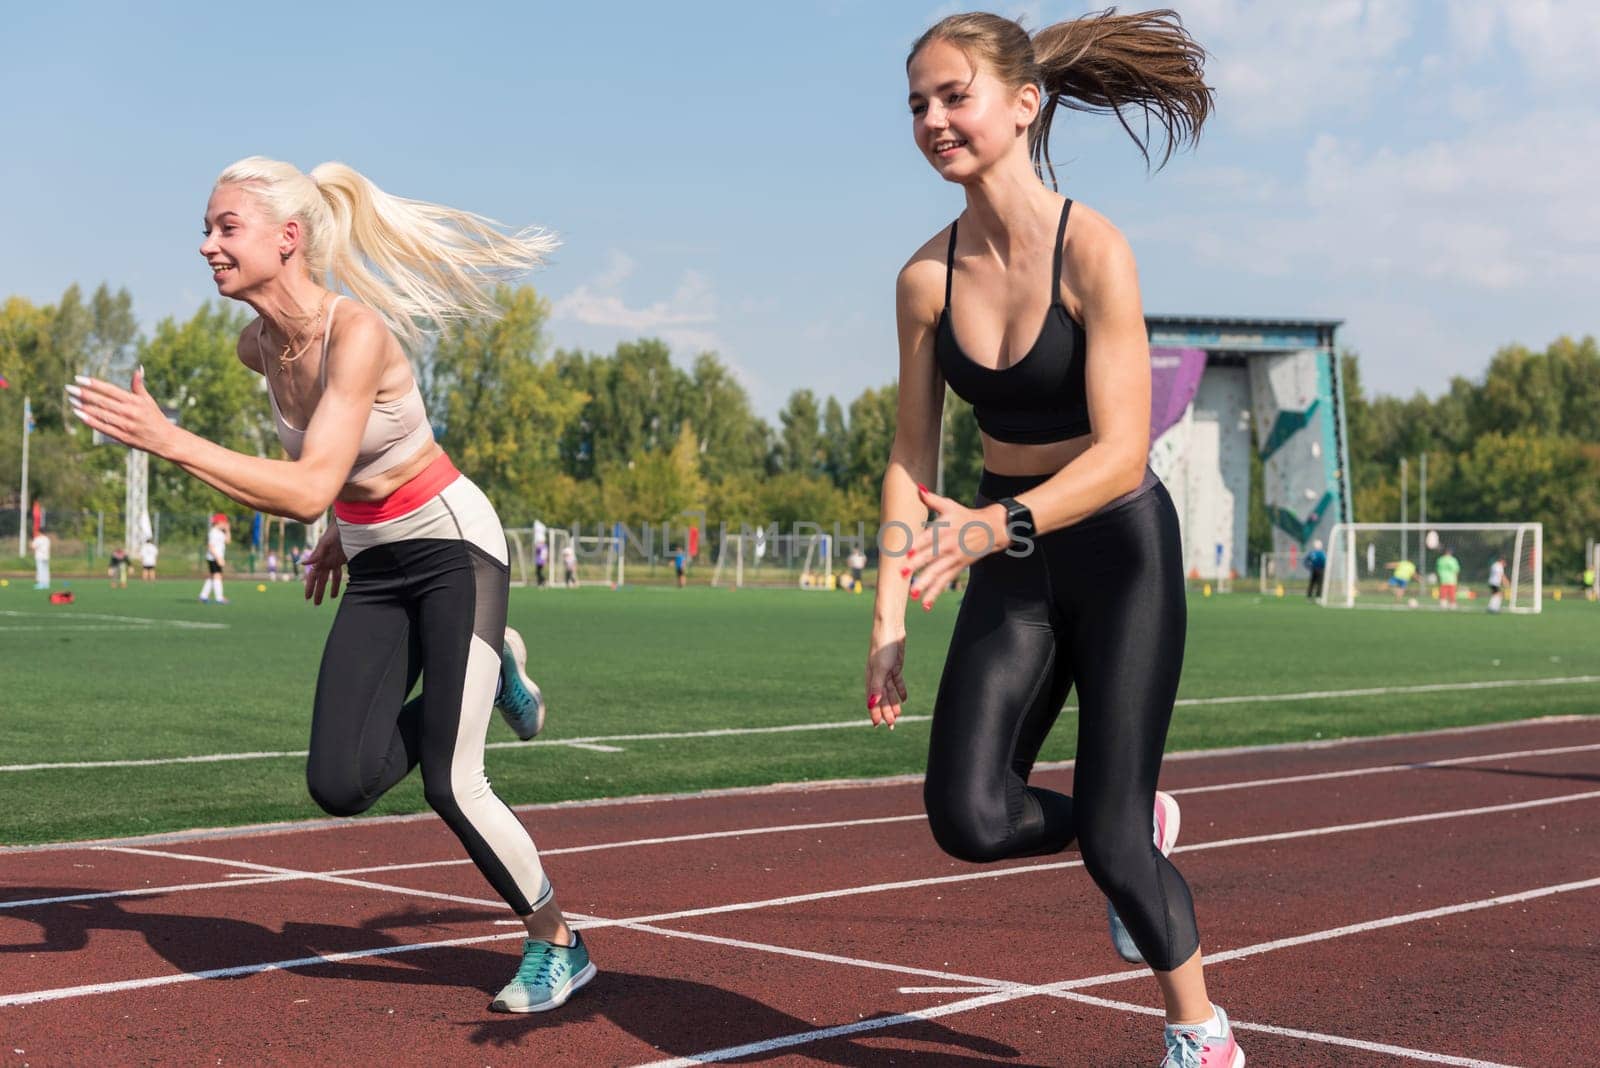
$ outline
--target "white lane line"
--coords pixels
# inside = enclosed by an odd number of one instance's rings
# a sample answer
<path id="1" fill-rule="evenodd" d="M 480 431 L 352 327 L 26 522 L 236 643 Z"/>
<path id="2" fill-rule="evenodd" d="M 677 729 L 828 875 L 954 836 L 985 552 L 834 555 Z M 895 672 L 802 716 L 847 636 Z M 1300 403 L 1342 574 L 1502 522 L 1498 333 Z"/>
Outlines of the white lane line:
<path id="1" fill-rule="evenodd" d="M 52 634 L 64 632 L 107 631 L 148 633 L 160 628 L 138 623 L 130 623 L 121 625 L 109 624 L 77 624 L 67 623 L 42 626 L 35 625 L 21 626 L 0 626 L 0 632 L 21 632 L 35 634 Z M 227 625 L 214 625 L 219 629 L 225 629 Z"/>
<path id="2" fill-rule="evenodd" d="M 517 931 L 340 953 L 123 981 L 0 995 L 0 1007 L 36 1003 L 206 979 L 229 977 L 428 949 L 522 938 L 526 932 Z M 1020 997 L 1130 980 L 1149 974 L 1146 969 L 1138 968 L 1039 986 L 1011 985 L 999 993 L 932 1009 L 852 1025 L 773 1040 L 755 1052 L 809 1042 L 839 1034 L 850 1034 L 913 1020 L 934 1018 L 926 1014 L 944 1015 Z M 1222 952 L 1208 958 L 1210 962 L 1219 963 L 1273 950 L 1414 921 L 1600 886 L 1598 878 L 1349 925 L 1335 929 Z M 617 919 L 574 917 L 573 927 L 584 929 L 618 926 L 643 929 L 656 922 L 787 904 L 797 900 L 809 900 L 891 890 L 909 886 L 958 881 L 963 877 L 945 878 L 842 889 L 821 894 L 713 908 Z M 215 858 L 168 854 L 175 858 L 263 869 L 277 875 L 288 871 Z M 331 880 L 369 888 L 457 900 L 452 896 L 346 880 Z M 774 947 L 777 952 L 849 964 L 853 959 Z M 1073 865 L 1069 863 L 1018 868 L 996 873 L 976 873 L 965 878 L 979 878 Z M 744 1053 L 732 1051 L 712 1051 L 722 1056 L 699 1055 L 689 1060 L 663 1063 L 694 1064 L 706 1059 L 726 1060 Z M 917 970 L 909 973 L 956 980 L 980 979 Z M 866 961 L 863 966 L 905 973 L 906 968 Z M 663 930 L 654 932 L 705 941 L 709 936 Z M 316 880 L 315 873 L 294 873 Z"/>
<path id="3" fill-rule="evenodd" d="M 43 770 L 112 768 L 125 768 L 256 760 L 307 756 L 306 751 L 261 751 L 227 754 L 106 761 L 66 762 L 0 765 L 0 772 L 22 772 Z"/>
<path id="4" fill-rule="evenodd" d="M 150 846 L 203 841 L 235 840 L 286 833 L 307 833 L 432 821 L 437 818 L 431 811 L 406 814 L 362 817 L 357 823 L 341 818 L 317 818 L 112 838 L 15 846 L 0 845 L 0 856 L 27 853 L 56 852 L 112 845 Z M 1600 716 L 1557 715 L 1431 730 L 1170 752 L 1164 758 L 1165 764 L 1184 763 L 1229 757 L 1312 752 L 1415 740 L 1432 740 L 1511 730 L 1531 730 L 1577 724 L 1600 723 Z M 656 805 L 679 802 L 815 793 L 836 789 L 880 789 L 921 783 L 920 773 L 847 779 L 815 780 L 670 793 L 643 794 L 576 800 L 511 805 L 515 813 L 523 814 Z M 1070 769 L 1073 760 L 1041 762 L 1034 769 L 1039 772 Z"/>
<path id="5" fill-rule="evenodd" d="M 686 1068 L 698 1064 L 760 1055 L 828 1039 L 853 1035 L 908 1023 L 914 1023 L 1036 995 L 1055 996 L 1077 988 L 1141 978 L 1149 974 L 1145 968 L 1109 976 L 1069 980 L 1043 985 L 1016 985 L 987 994 L 939 1006 L 825 1028 L 821 1028 L 732 1047 L 704 1051 L 683 1057 L 650 1062 L 645 1068 Z M 1208 965 L 1246 957 L 1294 945 L 1301 945 L 1395 925 L 1555 895 L 1600 887 L 1600 878 L 1589 879 L 1361 923 L 1229 951 L 1206 957 Z M 1437 1055 L 1407 1050 L 1406 1055 L 1425 1060 Z M 1295 1037 L 1310 1037 L 1315 1033 L 1299 1032 Z M 1435 1063 L 1468 1063 L 1458 1060 Z"/>
<path id="6" fill-rule="evenodd" d="M 951 973 L 835 955 L 772 944 L 681 931 L 642 924 L 626 924 L 626 929 L 815 961 L 952 981 L 963 985 L 898 987 L 899 994 L 987 994 L 1010 991 L 1024 997 L 1038 992 L 1031 984 Z M 1415 1059 L 1472 1068 L 1509 1068 L 1488 1062 L 1327 1034 L 1233 1020 L 1232 1027 Z M 1149 1015 L 1165 1016 L 1161 1009 L 1097 997 L 1067 989 L 1051 989 L 1048 996 Z M 1105 976 L 1070 981 L 1082 986 L 1147 977 L 1149 971 L 1141 968 Z M 1207 959 L 1208 964 L 1220 963 L 1222 956 Z M 1339 937 L 1336 933 L 1322 932 L 1323 937 Z M 1260 953 L 1263 947 L 1251 947 Z"/>
<path id="7" fill-rule="evenodd" d="M 610 926 L 619 923 L 656 923 L 679 919 L 792 905 L 866 894 L 1003 878 L 1032 873 L 1062 870 L 1082 866 L 1082 859 L 1016 866 L 950 875 L 827 890 L 748 902 L 742 902 L 633 917 L 615 921 L 605 921 L 599 926 Z M 1507 804 L 1284 832 L 1201 843 L 1180 847 L 1173 852 L 1195 851 L 1330 835 L 1345 832 L 1519 810 L 1600 798 L 1600 790 L 1576 794 Z"/>
<path id="8" fill-rule="evenodd" d="M 210 979 L 231 978 L 271 971 L 292 969 L 441 948 L 449 948 L 502 940 L 526 938 L 526 931 L 500 933 L 430 942 L 387 946 L 348 952 L 325 954 L 280 961 L 235 966 L 195 972 L 182 972 L 161 976 L 5 995 L 0 995 L 0 1008 L 157 987 Z"/>
<path id="9" fill-rule="evenodd" d="M 94 900 L 159 895 L 180 892 L 254 885 L 260 883 L 293 881 L 306 877 L 299 873 L 278 875 L 259 875 L 247 872 L 231 873 L 225 881 L 182 884 L 74 894 L 49 897 L 0 901 L 0 910 L 14 909 Z"/>
<path id="10" fill-rule="evenodd" d="M 115 897 L 184 892 L 250 883 L 290 881 L 301 878 L 331 880 L 340 877 L 469 865 L 471 858 L 453 858 L 446 860 L 367 866 L 301 874 L 295 869 L 276 869 L 287 874 L 262 875 L 252 871 L 231 872 L 227 883 L 200 883 L 81 894 L 0 902 L 0 910 Z M 760 836 L 770 834 L 917 821 L 926 819 L 922 813 L 910 815 L 738 829 L 539 850 L 541 857 L 684 842 Z M 225 864 L 246 863 L 130 846 L 98 845 L 85 847 L 90 851 L 123 852 Z M 363 882 L 351 884 L 380 889 L 384 884 Z M 399 893 L 401 888 L 389 887 Z"/>
<path id="11" fill-rule="evenodd" d="M 506 908 L 503 901 L 475 898 L 422 889 L 395 886 L 379 883 L 243 861 L 130 847 L 97 847 L 100 851 L 115 852 L 229 866 L 260 873 L 334 884 L 498 909 Z M 240 885 L 234 881 L 225 885 Z"/>
<path id="12" fill-rule="evenodd" d="M 564 739 L 539 739 L 528 741 L 486 743 L 485 749 L 576 748 L 594 749 L 612 742 L 681 740 L 849 729 L 870 728 L 872 723 L 864 717 L 841 721 L 761 727 L 727 728 L 692 731 L 609 735 Z M 18 772 L 48 770 L 69 770 L 159 766 L 173 764 L 195 764 L 216 762 L 307 757 L 308 750 L 269 751 L 123 760 L 66 762 L 0 765 L 0 772 Z M 900 721 L 917 722 L 930 720 L 931 716 L 902 716 Z"/>
<path id="13" fill-rule="evenodd" d="M 606 753 L 617 753 L 626 751 L 624 748 L 615 746 L 572 741 L 565 743 L 568 747 L 590 751 Z"/>
<path id="14" fill-rule="evenodd" d="M 1435 813 L 1427 813 L 1287 832 L 1281 832 L 1196 843 L 1174 848 L 1174 854 L 1311 837 L 1405 825 L 1409 824 L 1500 813 L 1600 798 L 1600 790 L 1553 797 Z"/>
<path id="15" fill-rule="evenodd" d="M 1264 787 L 1415 770 L 1423 770 L 1518 759 L 1588 752 L 1600 750 L 1600 743 L 1515 751 L 1481 755 L 1385 765 L 1226 783 L 1168 789 L 1168 793 L 1190 795 L 1247 788 Z"/>
<path id="16" fill-rule="evenodd" d="M 1407 1059 L 1466 1068 L 1516 1068 L 1501 1063 L 1434 1052 L 1331 1034 L 1230 1019 L 1230 1026 L 1237 1031 L 1256 1032 L 1355 1049 Z M 1097 997 L 1074 992 L 1061 992 L 1052 996 L 1084 1003 L 1137 1014 L 1164 1017 L 1164 1010 L 1148 1006 Z"/>
<path id="17" fill-rule="evenodd" d="M 920 821 L 926 817 L 921 813 L 907 815 L 735 829 L 540 850 L 542 857 L 645 846 Z M 1428 813 L 1382 820 L 1183 845 L 1175 853 L 1267 842 L 1440 819 L 1479 815 L 1592 797 L 1594 792 L 1441 813 Z M 349 876 L 470 865 L 468 857 L 442 860 L 338 869 L 302 876 L 400 893 L 408 890 L 383 884 L 351 880 Z M 1388 765 L 1324 775 L 1369 774 L 1594 749 L 1600 746 L 1579 746 L 1542 750 L 1527 750 L 1408 765 Z M 283 878 L 262 881 L 286 881 L 301 877 L 286 869 L 139 847 L 102 845 L 85 847 L 97 851 L 113 851 L 224 864 L 279 874 Z M 213 888 L 218 884 L 191 885 L 0 902 L 0 909 L 161 892 L 175 893 Z M 1304 780 L 1303 776 L 1234 783 L 1172 791 L 1181 794 L 1217 789 L 1239 789 Z M 1045 870 L 1082 864 L 1073 860 L 1062 865 L 1027 866 L 990 872 L 991 876 L 1037 868 Z M 461 899 L 463 903 L 498 905 L 485 899 Z"/>
<path id="18" fill-rule="evenodd" d="M 75 609 L 69 609 L 66 615 L 52 613 L 9 610 L 0 611 L 0 617 L 13 618 L 37 618 L 48 619 L 54 622 L 67 622 L 87 619 L 107 621 L 114 623 L 182 629 L 227 629 L 231 624 L 219 622 L 207 622 L 158 619 L 111 614 L 82 612 Z M 27 628 L 19 627 L 3 629 L 12 630 L 30 629 L 38 632 L 59 630 L 67 627 L 48 626 Z"/>
<path id="19" fill-rule="evenodd" d="M 1600 674 L 1564 677 L 1429 684 L 1180 699 L 1174 703 L 1178 707 L 1286 702 L 1414 694 L 1590 684 L 1600 682 Z M 566 739 L 538 739 L 528 742 L 488 742 L 486 749 L 585 748 L 616 742 L 641 742 L 747 736 L 871 727 L 870 721 L 862 717 L 841 721 L 687 731 L 605 735 Z M 84 762 L 45 762 L 29 764 L 0 765 L 0 772 L 13 772 L 130 767 L 303 757 L 308 752 L 299 750 Z M 931 720 L 925 715 L 902 715 L 898 722 L 915 723 Z"/>
<path id="20" fill-rule="evenodd" d="M 1487 680 L 1471 682 L 1423 684 L 1336 690 L 1305 691 L 1270 695 L 1251 695 L 1180 699 L 1174 703 L 1179 707 L 1189 707 L 1278 701 L 1338 699 L 1356 697 L 1375 697 L 1427 693 L 1474 691 L 1511 688 L 1587 684 L 1600 682 L 1600 675 L 1582 675 L 1578 676 L 1508 680 Z"/>

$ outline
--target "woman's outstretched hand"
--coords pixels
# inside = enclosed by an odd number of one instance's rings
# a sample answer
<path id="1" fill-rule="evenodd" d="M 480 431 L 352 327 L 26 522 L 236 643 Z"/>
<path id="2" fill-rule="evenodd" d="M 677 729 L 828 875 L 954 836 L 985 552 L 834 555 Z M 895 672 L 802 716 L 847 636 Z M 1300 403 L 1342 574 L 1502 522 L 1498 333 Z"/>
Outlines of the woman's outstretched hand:
<path id="1" fill-rule="evenodd" d="M 163 447 L 170 440 L 174 429 L 145 388 L 142 366 L 134 371 L 129 391 L 110 383 L 84 376 L 77 376 L 74 385 L 65 386 L 74 415 L 93 429 L 126 445 L 164 457 Z"/>
<path id="2" fill-rule="evenodd" d="M 347 561 L 336 525 L 330 524 L 317 544 L 303 560 L 305 597 L 318 606 L 323 602 L 325 590 L 328 597 L 337 598 L 341 586 L 343 567 Z"/>
<path id="3" fill-rule="evenodd" d="M 865 678 L 867 707 L 874 726 L 886 723 L 892 730 L 908 694 L 903 679 L 905 640 L 904 632 L 882 632 L 874 628 L 869 647 Z"/>
<path id="4" fill-rule="evenodd" d="M 984 557 L 1004 549 L 1010 544 L 1004 508 L 996 503 L 976 511 L 918 485 L 920 499 L 934 515 L 912 541 L 910 554 L 899 561 L 902 577 L 910 577 L 910 598 L 920 601 L 925 612 L 931 610 L 938 597 L 963 570 Z"/>

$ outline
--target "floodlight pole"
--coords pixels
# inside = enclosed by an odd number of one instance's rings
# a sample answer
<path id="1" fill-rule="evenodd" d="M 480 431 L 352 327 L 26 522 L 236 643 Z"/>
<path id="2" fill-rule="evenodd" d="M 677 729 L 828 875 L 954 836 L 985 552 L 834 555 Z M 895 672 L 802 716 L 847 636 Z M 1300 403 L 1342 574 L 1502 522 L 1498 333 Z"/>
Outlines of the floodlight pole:
<path id="1" fill-rule="evenodd" d="M 1419 574 L 1426 575 L 1426 562 L 1427 542 L 1426 537 L 1427 519 L 1426 508 L 1427 500 L 1426 496 L 1427 480 L 1427 454 L 1425 450 L 1420 456 L 1419 477 L 1419 523 L 1422 529 L 1419 550 L 1420 555 Z"/>
<path id="2" fill-rule="evenodd" d="M 1405 525 L 1407 521 L 1408 463 L 1407 459 L 1403 456 L 1400 460 L 1401 501 L 1401 543 L 1400 560 L 1407 560 L 1407 541 Z"/>
<path id="3" fill-rule="evenodd" d="M 29 439 L 31 412 L 31 398 L 25 396 L 23 408 L 21 467 L 21 486 L 19 498 L 19 530 L 18 553 L 19 557 L 26 555 L 27 531 L 29 449 Z"/>

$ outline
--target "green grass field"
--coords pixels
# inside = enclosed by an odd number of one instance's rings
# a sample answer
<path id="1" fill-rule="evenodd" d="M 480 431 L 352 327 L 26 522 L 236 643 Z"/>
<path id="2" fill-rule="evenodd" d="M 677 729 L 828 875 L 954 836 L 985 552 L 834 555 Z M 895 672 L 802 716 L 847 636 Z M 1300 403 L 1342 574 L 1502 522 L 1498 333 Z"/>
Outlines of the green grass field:
<path id="1" fill-rule="evenodd" d="M 195 582 L 166 582 L 113 591 L 101 580 L 74 580 L 77 604 L 53 607 L 25 581 L 12 580 L 0 600 L 0 765 L 131 760 L 305 749 L 316 666 L 332 610 L 308 606 L 295 584 L 230 583 L 231 606 L 200 606 Z M 861 681 L 871 597 L 791 591 L 597 587 L 573 591 L 513 590 L 510 617 L 529 640 L 532 669 L 553 710 L 542 740 L 865 720 Z M 1233 595 L 1190 599 L 1189 643 L 1181 699 L 1600 675 L 1600 605 L 1565 600 L 1537 616 L 1492 616 L 1464 607 L 1460 613 L 1323 610 L 1298 599 Z M 909 721 L 894 732 L 846 729 L 610 742 L 620 753 L 541 744 L 489 750 L 488 771 L 502 797 L 520 803 L 921 771 L 928 724 Z M 21 844 L 320 816 L 303 783 L 303 757 L 283 756 L 230 761 L 107 768 L 0 771 L 0 843 Z M 1171 750 L 1376 734 L 1597 710 L 1597 686 L 1574 683 L 1179 706 L 1168 743 Z M 907 715 L 928 713 L 957 604 L 949 597 L 929 616 L 910 619 Z M 424 807 L 417 775 L 376 805 L 374 813 L 414 812 Z M 1076 733 L 1070 709 L 1043 751 L 1044 760 L 1072 757 Z M 490 741 L 514 740 L 497 717 Z"/>

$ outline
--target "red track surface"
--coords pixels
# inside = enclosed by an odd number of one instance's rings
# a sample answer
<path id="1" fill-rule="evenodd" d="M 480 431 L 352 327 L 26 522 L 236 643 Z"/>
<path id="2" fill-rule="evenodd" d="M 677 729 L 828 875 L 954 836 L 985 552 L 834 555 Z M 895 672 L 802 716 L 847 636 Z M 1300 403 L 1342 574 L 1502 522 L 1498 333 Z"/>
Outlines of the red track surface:
<path id="1" fill-rule="evenodd" d="M 920 785 L 899 783 L 525 810 L 567 911 L 584 915 L 600 976 L 560 1011 L 528 1018 L 491 1015 L 484 1006 L 515 966 L 519 932 L 437 820 L 350 821 L 339 826 L 0 853 L 0 1065 L 211 1063 L 639 1064 L 791 1038 L 736 1059 L 844 1065 L 1153 1065 L 1160 1057 L 1155 984 L 1111 954 L 1100 898 L 1072 854 L 978 868 L 941 855 L 921 819 Z M 1170 760 L 1162 781 L 1184 805 L 1178 862 L 1198 900 L 1212 996 L 1234 1016 L 1252 1065 L 1582 1064 L 1574 1049 L 1600 1049 L 1600 718 L 1336 745 Z M 1259 781 L 1465 757 L 1466 763 L 1271 784 Z M 371 956 L 371 951 L 458 939 L 480 941 Z M 1042 772 L 1040 782 L 1070 789 L 1070 769 Z M 1058 994 L 1014 988 L 1080 980 Z M 116 896 L 18 905 L 22 901 L 96 893 Z M 639 839 L 744 832 L 658 844 Z M 1485 905 L 1491 898 L 1542 891 L 1521 901 Z M 860 1028 L 832 1038 L 812 1034 L 835 1026 Z M 364 954 L 346 962 L 307 960 L 340 953 Z M 1578 746 L 1555 755 L 1497 755 Z M 231 967 L 239 974 L 193 979 L 193 975 Z M 773 830 L 846 820 L 854 825 Z"/>

